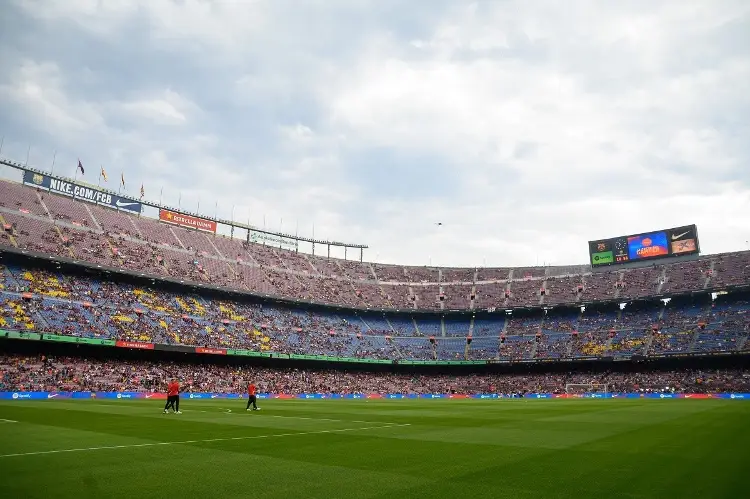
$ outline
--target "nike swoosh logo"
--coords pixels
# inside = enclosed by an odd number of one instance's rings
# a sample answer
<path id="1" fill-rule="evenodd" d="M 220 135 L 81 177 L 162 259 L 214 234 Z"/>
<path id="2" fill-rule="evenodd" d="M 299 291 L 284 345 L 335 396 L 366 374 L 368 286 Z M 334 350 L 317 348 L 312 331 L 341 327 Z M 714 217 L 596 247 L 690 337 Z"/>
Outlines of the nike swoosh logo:
<path id="1" fill-rule="evenodd" d="M 139 204 L 135 202 L 124 202 L 118 199 L 116 202 L 116 206 L 118 207 L 133 206 Z"/>
<path id="2" fill-rule="evenodd" d="M 57 394 L 48 394 L 47 397 L 49 399 L 53 398 L 57 396 Z"/>
<path id="3" fill-rule="evenodd" d="M 688 234 L 690 232 L 688 231 L 687 231 L 677 235 L 672 235 L 672 240 L 676 240 Z"/>
<path id="4" fill-rule="evenodd" d="M 145 396 L 146 399 L 150 399 L 153 395 L 149 395 L 151 394 Z"/>

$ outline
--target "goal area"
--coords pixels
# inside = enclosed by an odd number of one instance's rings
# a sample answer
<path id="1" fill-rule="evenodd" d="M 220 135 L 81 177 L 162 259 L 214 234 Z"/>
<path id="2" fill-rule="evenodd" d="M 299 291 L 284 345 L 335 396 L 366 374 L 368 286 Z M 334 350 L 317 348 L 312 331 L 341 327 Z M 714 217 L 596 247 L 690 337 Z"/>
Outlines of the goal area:
<path id="1" fill-rule="evenodd" d="M 575 394 L 596 393 L 600 393 L 605 394 L 609 393 L 608 386 L 607 384 L 593 383 L 588 383 L 574 384 L 570 383 L 565 385 L 565 390 L 566 394 Z"/>

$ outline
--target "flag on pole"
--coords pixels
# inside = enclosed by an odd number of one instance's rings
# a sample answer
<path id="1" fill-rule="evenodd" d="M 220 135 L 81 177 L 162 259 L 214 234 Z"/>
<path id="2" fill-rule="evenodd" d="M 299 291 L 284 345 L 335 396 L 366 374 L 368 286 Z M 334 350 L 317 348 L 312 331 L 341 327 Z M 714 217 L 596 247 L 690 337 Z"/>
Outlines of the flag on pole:
<path id="1" fill-rule="evenodd" d="M 105 170 L 101 166 L 101 176 L 105 181 L 106 182 L 108 181 L 108 177 Z"/>
<path id="2" fill-rule="evenodd" d="M 142 200 L 145 195 L 144 186 L 142 183 L 140 190 L 140 197 Z"/>
<path id="3" fill-rule="evenodd" d="M 124 175 L 124 173 L 121 173 L 121 185 L 124 189 L 125 186 Z"/>
<path id="4" fill-rule="evenodd" d="M 84 167 L 83 167 L 81 162 L 79 158 L 78 162 L 77 169 L 80 170 L 82 175 L 84 175 Z"/>

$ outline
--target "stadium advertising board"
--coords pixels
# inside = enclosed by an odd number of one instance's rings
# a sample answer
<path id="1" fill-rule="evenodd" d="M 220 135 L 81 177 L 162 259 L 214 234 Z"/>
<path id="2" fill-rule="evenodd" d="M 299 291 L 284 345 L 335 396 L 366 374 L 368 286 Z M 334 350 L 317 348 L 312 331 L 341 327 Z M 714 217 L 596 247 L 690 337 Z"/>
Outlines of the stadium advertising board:
<path id="1" fill-rule="evenodd" d="M 80 183 L 69 182 L 31 171 L 24 171 L 23 183 L 30 186 L 46 189 L 54 193 L 113 208 L 139 214 L 142 212 L 142 203 L 138 201 L 104 191 L 96 187 L 92 186 L 84 185 Z"/>
<path id="2" fill-rule="evenodd" d="M 248 242 L 282 247 L 288 249 L 298 249 L 299 244 L 296 239 L 253 231 L 248 231 Z"/>
<path id="3" fill-rule="evenodd" d="M 651 260 L 668 257 L 695 255 L 699 254 L 699 245 L 696 225 L 692 225 L 614 238 L 589 241 L 589 250 L 591 266 L 596 267 L 640 261 Z"/>
<path id="4" fill-rule="evenodd" d="M 179 213 L 164 209 L 159 209 L 159 219 L 164 222 L 188 228 L 196 229 L 202 231 L 215 233 L 216 231 L 217 225 L 215 221 L 205 219 Z"/>
<path id="5" fill-rule="evenodd" d="M 115 347 L 126 348 L 151 350 L 155 349 L 155 345 L 153 343 L 130 341 L 116 341 Z"/>
<path id="6" fill-rule="evenodd" d="M 472 394 L 444 394 L 440 393 L 418 394 L 399 394 L 352 393 L 342 394 L 307 393 L 292 394 L 280 393 L 259 393 L 258 399 L 295 399 L 309 400 L 332 399 L 465 399 L 508 399 L 519 398 L 519 396 L 492 393 Z M 626 393 L 594 393 L 570 394 L 528 393 L 522 398 L 533 399 L 558 399 L 581 398 L 612 399 L 706 399 L 750 400 L 750 393 L 718 393 L 700 394 L 678 393 L 647 393 L 630 392 Z M 167 398 L 165 393 L 143 392 L 6 392 L 0 392 L 0 400 L 10 400 L 91 399 L 114 399 L 121 400 L 144 399 L 162 400 Z M 182 395 L 188 399 L 236 399 L 247 398 L 246 394 L 226 393 L 188 393 Z"/>
<path id="7" fill-rule="evenodd" d="M 195 353 L 203 354 L 220 355 L 227 355 L 227 350 L 225 349 L 215 348 L 195 347 Z"/>

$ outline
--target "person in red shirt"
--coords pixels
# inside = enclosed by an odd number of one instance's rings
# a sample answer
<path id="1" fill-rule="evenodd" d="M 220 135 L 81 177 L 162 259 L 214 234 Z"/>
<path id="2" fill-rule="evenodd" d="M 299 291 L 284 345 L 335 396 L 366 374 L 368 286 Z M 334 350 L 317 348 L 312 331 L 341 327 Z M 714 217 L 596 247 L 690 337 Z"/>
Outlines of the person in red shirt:
<path id="1" fill-rule="evenodd" d="M 180 388 L 179 383 L 175 378 L 168 384 L 167 391 L 167 402 L 164 409 L 164 413 L 167 414 L 171 406 L 175 414 L 182 414 L 179 410 L 179 390 Z"/>
<path id="2" fill-rule="evenodd" d="M 256 403 L 256 385 L 252 381 L 248 386 L 248 401 L 247 405 L 246 410 L 251 410 L 250 407 L 252 404 L 254 410 L 259 410 Z"/>

